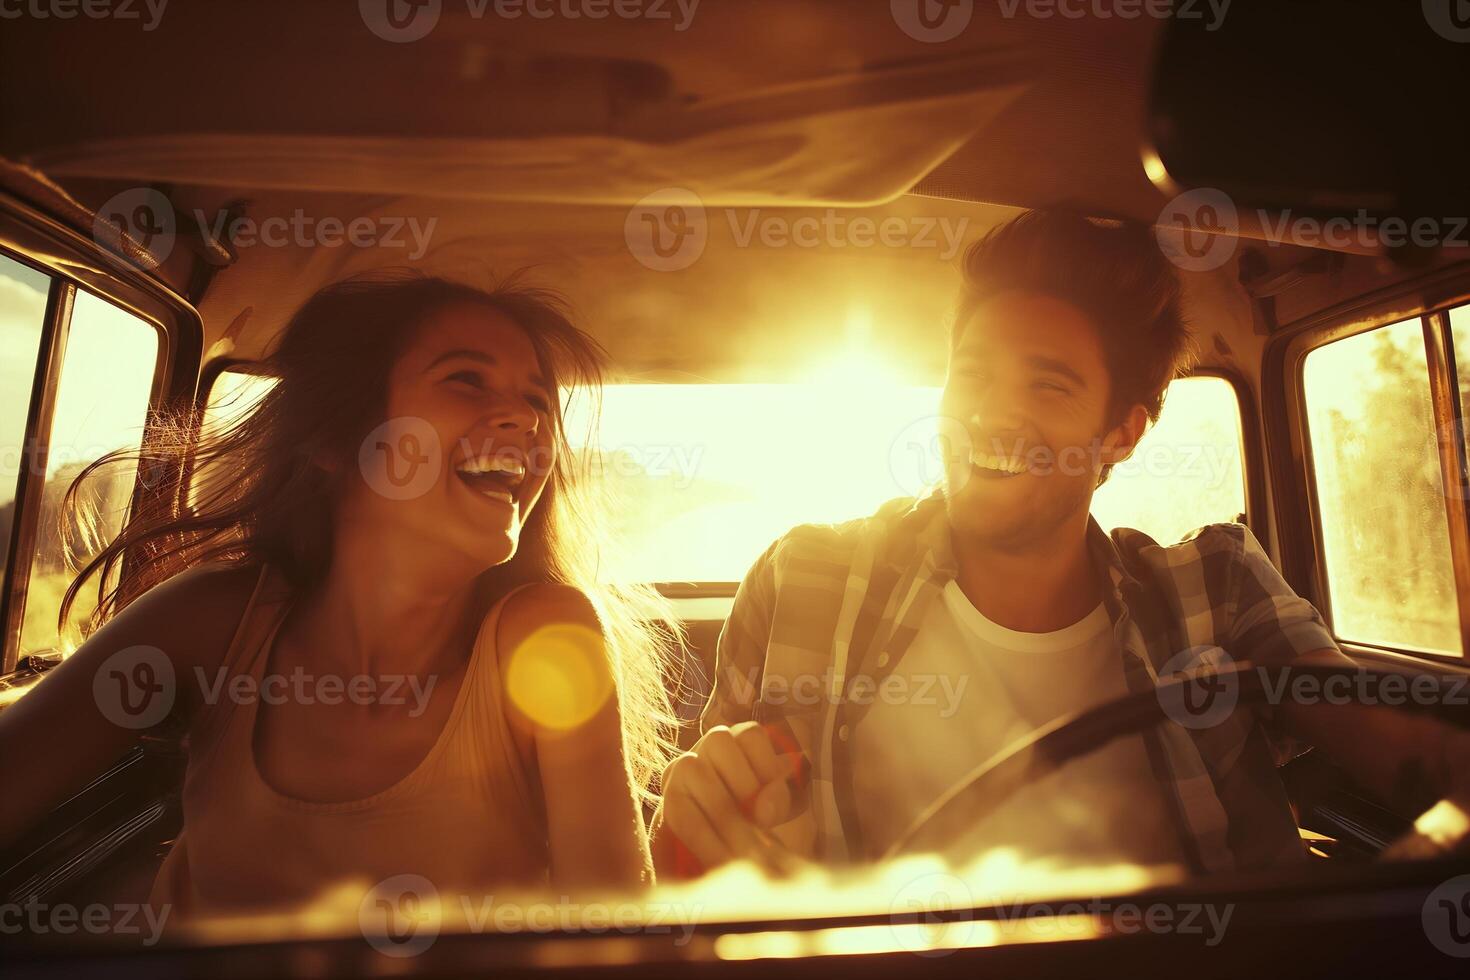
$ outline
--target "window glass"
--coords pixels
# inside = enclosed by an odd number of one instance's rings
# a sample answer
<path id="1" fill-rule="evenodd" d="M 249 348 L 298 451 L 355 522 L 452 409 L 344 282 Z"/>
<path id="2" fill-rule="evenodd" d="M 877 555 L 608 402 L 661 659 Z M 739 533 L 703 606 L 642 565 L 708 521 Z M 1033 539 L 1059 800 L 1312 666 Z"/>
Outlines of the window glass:
<path id="1" fill-rule="evenodd" d="M 1333 625 L 1338 637 L 1379 645 L 1456 655 L 1462 654 L 1449 536 L 1421 321 L 1415 318 L 1353 336 L 1311 351 L 1304 362 L 1304 388 Z"/>
<path id="2" fill-rule="evenodd" d="M 248 415 L 266 394 L 279 383 L 279 378 L 249 373 L 243 370 L 225 369 L 217 375 L 210 388 L 200 431 L 207 434 L 221 432 Z M 198 464 L 193 472 L 189 493 L 189 504 L 194 506 L 205 487 L 234 479 L 227 460 L 217 460 L 208 464 Z"/>
<path id="3" fill-rule="evenodd" d="M 1470 409 L 1470 306 L 1461 306 L 1448 312 L 1453 344 L 1456 374 L 1457 375 L 1462 437 L 1467 440 L 1467 455 L 1470 455 L 1470 431 L 1464 424 L 1465 415 Z"/>
<path id="4" fill-rule="evenodd" d="M 25 443 L 25 433 L 34 383 L 50 281 L 47 276 L 0 254 L 0 451 L 5 455 L 0 461 L 0 582 L 4 578 L 16 508 L 15 499 L 22 469 L 32 457 Z"/>
<path id="5" fill-rule="evenodd" d="M 84 484 L 82 525 L 71 524 L 63 535 L 62 520 L 73 521 L 72 515 L 63 515 L 62 500 L 70 484 L 88 464 L 118 449 L 135 453 L 140 447 L 158 361 L 160 335 L 152 324 L 89 293 L 77 292 L 56 392 L 38 534 L 29 583 L 20 648 L 22 655 L 57 650 L 67 652 L 80 638 L 70 627 L 64 637 L 57 630 L 57 615 L 63 595 L 74 574 L 65 554 L 66 542 L 79 550 L 71 558 L 80 568 L 120 531 L 133 493 L 137 466 L 131 462 L 103 468 Z M 95 607 L 95 578 L 78 597 L 69 627 Z"/>
<path id="6" fill-rule="evenodd" d="M 1176 542 L 1190 531 L 1210 523 L 1243 521 L 1246 508 L 1240 406 L 1234 387 L 1223 378 L 1203 376 L 1176 380 L 1169 388 L 1159 420 L 1143 436 L 1131 457 L 1115 467 L 1093 497 L 1092 514 L 1106 531 L 1120 526 L 1141 529 L 1163 544 Z"/>
<path id="7" fill-rule="evenodd" d="M 884 501 L 919 489 L 903 486 L 911 468 L 901 464 L 897 478 L 890 463 L 890 448 L 911 439 L 919 447 L 933 439 L 939 388 L 893 386 L 877 392 L 863 385 L 615 385 L 604 390 L 595 437 L 585 399 L 573 397 L 567 407 L 568 438 L 575 444 L 595 446 L 616 522 L 602 560 L 609 581 L 739 581 L 755 558 L 777 537 L 799 523 L 836 522 L 872 513 Z"/>
<path id="8" fill-rule="evenodd" d="M 871 514 L 886 500 L 923 493 L 941 478 L 934 452 L 939 388 L 844 383 L 827 385 L 616 385 L 605 390 L 594 439 L 592 413 L 574 397 L 568 407 L 568 436 L 575 445 L 595 447 L 617 521 L 602 563 L 610 580 L 731 582 L 740 580 L 751 563 L 775 539 L 798 523 L 834 523 Z M 1105 528 L 1129 524 L 1168 542 L 1205 523 L 1236 520 L 1244 509 L 1239 410 L 1232 387 L 1220 378 L 1178 380 L 1171 389 L 1160 423 L 1146 435 L 1133 459 L 1117 467 L 1094 501 L 1094 512 Z"/>
<path id="9" fill-rule="evenodd" d="M 279 379 L 271 376 L 254 374 L 235 369 L 227 369 L 218 373 L 210 389 L 203 422 L 204 431 L 213 431 L 237 421 L 251 411 L 267 393 L 279 383 Z"/>

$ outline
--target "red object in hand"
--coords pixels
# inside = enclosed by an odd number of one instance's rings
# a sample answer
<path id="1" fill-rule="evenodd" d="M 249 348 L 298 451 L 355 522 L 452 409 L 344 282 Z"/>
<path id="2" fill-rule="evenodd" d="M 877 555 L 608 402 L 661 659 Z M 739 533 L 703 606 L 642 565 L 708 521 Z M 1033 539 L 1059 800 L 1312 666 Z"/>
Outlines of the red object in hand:
<path id="1" fill-rule="evenodd" d="M 806 760 L 789 729 L 783 725 L 764 723 L 761 727 L 769 737 L 778 755 L 785 755 L 791 764 L 791 772 L 786 778 L 790 781 L 793 793 L 798 795 L 805 787 L 808 774 Z M 676 835 L 670 834 L 673 851 L 673 869 L 677 877 L 690 878 L 704 874 L 706 869 L 694 853 Z M 740 801 L 740 810 L 749 820 L 752 816 L 757 792 Z"/>
<path id="2" fill-rule="evenodd" d="M 691 878 L 701 876 L 705 870 L 702 864 L 690 849 L 677 836 L 670 834 L 673 847 L 673 869 L 676 878 Z"/>
<path id="3" fill-rule="evenodd" d="M 791 772 L 788 777 L 794 793 L 799 793 L 805 789 L 808 773 L 807 761 L 788 726 L 768 722 L 761 725 L 771 741 L 777 754 L 786 756 L 791 766 Z"/>

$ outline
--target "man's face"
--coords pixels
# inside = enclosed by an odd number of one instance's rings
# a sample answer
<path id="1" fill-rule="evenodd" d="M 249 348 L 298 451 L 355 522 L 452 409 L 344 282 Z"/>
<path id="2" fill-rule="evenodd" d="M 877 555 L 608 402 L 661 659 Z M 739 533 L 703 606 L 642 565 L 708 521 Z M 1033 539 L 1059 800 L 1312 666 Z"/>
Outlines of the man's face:
<path id="1" fill-rule="evenodd" d="M 1111 429 L 1107 417 L 1111 384 L 1098 329 L 1086 315 L 1067 302 L 1038 294 L 1008 291 L 985 300 L 966 322 L 951 357 L 942 403 L 942 414 L 961 423 L 964 433 L 945 470 L 950 524 L 968 536 L 1005 550 L 1021 550 L 1048 537 L 1078 513 L 1086 514 L 1103 465 L 1124 459 L 1142 430 L 1142 407 L 1128 414 L 1131 421 Z"/>

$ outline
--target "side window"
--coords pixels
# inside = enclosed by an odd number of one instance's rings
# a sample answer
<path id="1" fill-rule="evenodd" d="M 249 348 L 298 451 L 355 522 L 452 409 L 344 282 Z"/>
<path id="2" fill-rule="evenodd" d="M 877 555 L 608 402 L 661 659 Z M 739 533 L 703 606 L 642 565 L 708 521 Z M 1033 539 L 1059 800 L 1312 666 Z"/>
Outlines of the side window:
<path id="1" fill-rule="evenodd" d="M 1197 375 L 1171 382 L 1159 420 L 1147 431 L 1129 459 L 1115 466 L 1093 497 L 1092 514 L 1105 531 L 1122 526 L 1143 530 L 1162 544 L 1174 543 L 1192 530 L 1211 523 L 1242 521 L 1246 510 L 1240 403 L 1233 385 L 1223 378 Z"/>
<path id="2" fill-rule="evenodd" d="M 1462 421 L 1470 410 L 1470 304 L 1449 310 L 1447 314 L 1456 364 L 1456 374 L 1458 382 L 1458 396 Z M 1461 425 L 1462 433 L 1466 441 L 1467 456 L 1470 456 L 1470 423 Z"/>
<path id="3" fill-rule="evenodd" d="M 36 374 L 50 281 L 49 277 L 0 254 L 0 451 L 5 455 L 0 461 L 0 582 L 4 582 L 16 510 L 16 498 L 21 472 L 33 458 L 32 449 L 25 444 L 25 434 Z"/>
<path id="4" fill-rule="evenodd" d="M 1344 640 L 1453 656 L 1462 655 L 1456 586 L 1422 321 L 1416 318 L 1370 330 L 1314 349 L 1305 358 L 1303 384 L 1331 617 L 1335 633 Z"/>
<path id="5" fill-rule="evenodd" d="M 62 527 L 72 517 L 63 513 L 62 500 L 73 480 L 87 465 L 113 451 L 136 452 L 140 447 L 154 384 L 161 339 L 154 325 L 86 291 L 77 290 L 55 396 L 44 485 L 20 642 L 20 655 L 70 649 L 79 637 L 57 633 L 57 612 L 76 568 L 83 565 L 122 528 L 136 483 L 136 465 L 118 465 L 99 471 L 85 486 L 86 520 L 79 526 Z M 90 581 L 73 608 L 72 622 L 91 613 L 97 596 Z M 76 550 L 68 557 L 67 545 Z"/>

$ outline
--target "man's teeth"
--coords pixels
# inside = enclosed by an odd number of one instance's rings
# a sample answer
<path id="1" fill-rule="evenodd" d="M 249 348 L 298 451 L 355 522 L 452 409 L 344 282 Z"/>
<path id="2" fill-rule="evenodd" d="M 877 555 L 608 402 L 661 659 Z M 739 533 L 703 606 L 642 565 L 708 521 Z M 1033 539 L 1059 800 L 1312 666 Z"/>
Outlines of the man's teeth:
<path id="1" fill-rule="evenodd" d="M 1028 468 L 1024 460 L 987 454 L 976 451 L 971 454 L 972 464 L 981 468 L 999 471 L 1015 475 L 1025 472 Z"/>
<path id="2" fill-rule="evenodd" d="M 491 455 L 493 456 L 482 456 L 466 460 L 457 467 L 460 472 L 471 474 L 497 473 L 506 475 L 518 481 L 525 477 L 525 465 L 512 457 Z"/>

